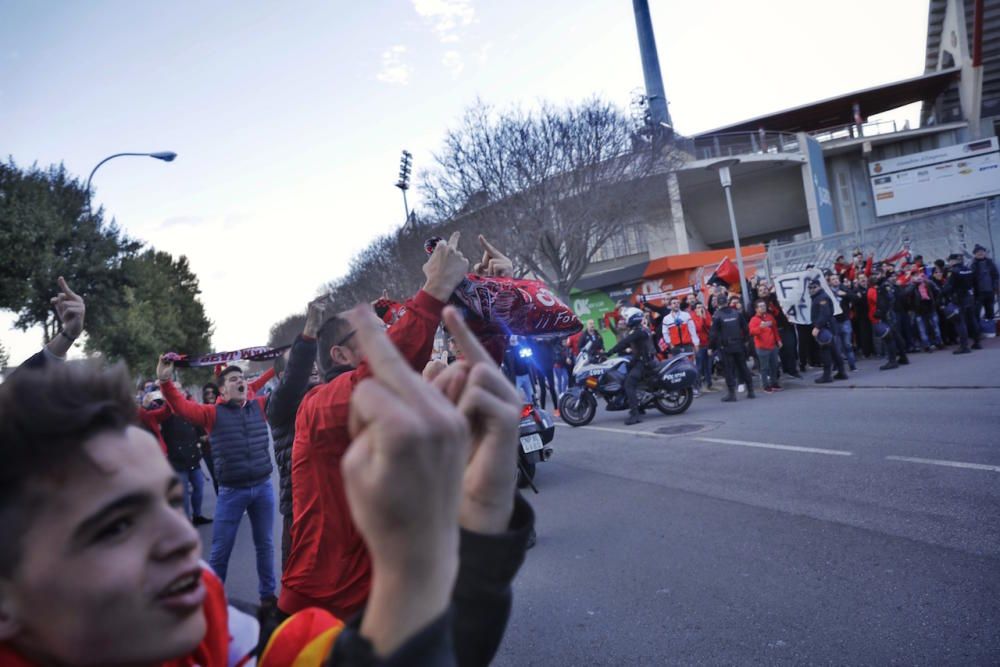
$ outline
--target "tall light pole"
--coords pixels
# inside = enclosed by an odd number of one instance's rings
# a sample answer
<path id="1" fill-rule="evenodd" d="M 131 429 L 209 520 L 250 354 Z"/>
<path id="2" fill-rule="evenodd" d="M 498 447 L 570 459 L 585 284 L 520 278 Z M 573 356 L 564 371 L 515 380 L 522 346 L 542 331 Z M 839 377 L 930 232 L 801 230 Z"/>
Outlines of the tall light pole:
<path id="1" fill-rule="evenodd" d="M 749 298 L 742 254 L 731 195 L 731 187 L 732 183 L 730 169 L 741 161 L 737 158 L 731 158 L 717 161 L 708 165 L 707 169 L 718 172 L 721 184 L 724 190 L 727 203 L 732 235 L 737 262 L 740 284 L 740 290 L 745 312 L 749 314 Z"/>
<path id="2" fill-rule="evenodd" d="M 410 212 L 408 206 L 406 194 L 410 184 L 410 177 L 412 166 L 412 155 L 409 151 L 404 149 L 401 154 L 399 172 L 399 179 L 395 186 L 401 190 L 403 197 L 404 209 L 406 216 L 406 224 L 410 223 Z"/>
<path id="3" fill-rule="evenodd" d="M 90 188 L 92 179 L 97 170 L 105 163 L 115 158 L 126 156 L 139 156 L 155 158 L 162 161 L 169 162 L 173 161 L 177 156 L 176 152 L 166 151 L 160 152 L 144 153 L 130 152 L 126 152 L 114 154 L 107 157 L 100 161 L 91 171 L 86 182 L 85 190 L 87 198 L 88 212 L 90 208 Z"/>

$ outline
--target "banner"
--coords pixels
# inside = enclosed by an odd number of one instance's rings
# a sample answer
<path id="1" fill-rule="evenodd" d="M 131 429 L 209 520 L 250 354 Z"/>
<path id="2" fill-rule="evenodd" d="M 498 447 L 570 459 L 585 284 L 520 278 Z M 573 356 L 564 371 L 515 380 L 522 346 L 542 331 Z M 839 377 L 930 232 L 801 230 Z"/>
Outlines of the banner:
<path id="1" fill-rule="evenodd" d="M 819 269 L 815 268 L 797 272 L 787 273 L 777 277 L 775 281 L 775 290 L 782 309 L 790 321 L 796 324 L 811 325 L 811 310 L 812 300 L 808 290 L 808 283 L 814 279 L 819 279 L 823 289 L 832 301 L 835 315 L 841 314 L 842 310 L 838 299 L 834 294 Z"/>
<path id="2" fill-rule="evenodd" d="M 235 351 L 212 353 L 193 357 L 188 355 L 169 352 L 164 355 L 165 360 L 174 362 L 177 367 L 195 367 L 214 366 L 220 364 L 228 364 L 239 360 L 262 361 L 273 359 L 281 355 L 291 346 L 287 345 L 275 348 L 263 346 L 247 348 Z"/>

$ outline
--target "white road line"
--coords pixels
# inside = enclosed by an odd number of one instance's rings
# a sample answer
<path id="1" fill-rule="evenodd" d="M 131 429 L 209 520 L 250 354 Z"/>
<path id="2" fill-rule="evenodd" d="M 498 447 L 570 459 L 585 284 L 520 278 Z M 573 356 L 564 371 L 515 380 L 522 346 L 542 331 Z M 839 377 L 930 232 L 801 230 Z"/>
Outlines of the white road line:
<path id="1" fill-rule="evenodd" d="M 929 459 L 911 457 L 891 456 L 884 457 L 889 460 L 918 463 L 959 468 L 1000 472 L 1000 466 L 943 460 Z"/>
<path id="2" fill-rule="evenodd" d="M 843 456 L 853 456 L 851 451 L 825 449 L 766 443 L 703 437 L 692 437 L 693 440 L 709 443 L 750 447 L 819 454 Z M 647 431 L 595 426 L 584 426 L 578 428 L 633 436 L 657 438 L 687 437 L 683 435 L 675 436 Z M 565 426 L 569 425 L 559 424 Z"/>
<path id="3" fill-rule="evenodd" d="M 590 430 L 608 432 L 629 435 L 645 437 L 661 438 L 668 437 L 663 434 L 653 432 L 620 428 L 615 428 L 595 426 L 584 426 L 579 428 Z M 568 425 L 557 422 L 557 425 L 564 426 L 568 428 L 573 428 Z"/>
<path id="4" fill-rule="evenodd" d="M 750 447 L 819 454 L 841 456 L 852 456 L 853 452 L 842 450 L 836 450 L 795 446 L 736 440 L 702 437 L 695 437 L 694 440 L 711 443 Z"/>

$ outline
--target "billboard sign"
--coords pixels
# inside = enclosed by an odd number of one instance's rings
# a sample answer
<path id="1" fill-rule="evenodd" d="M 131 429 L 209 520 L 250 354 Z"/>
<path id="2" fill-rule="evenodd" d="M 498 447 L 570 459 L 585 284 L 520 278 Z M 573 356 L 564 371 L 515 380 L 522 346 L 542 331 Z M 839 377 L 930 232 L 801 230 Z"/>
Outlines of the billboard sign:
<path id="1" fill-rule="evenodd" d="M 1000 145 L 996 136 L 980 140 L 871 163 L 869 169 L 877 216 L 881 216 L 992 196 L 1000 194 Z"/>
<path id="2" fill-rule="evenodd" d="M 837 232 L 835 215 L 830 191 L 822 148 L 819 142 L 813 138 L 805 135 L 807 147 L 807 158 L 809 175 L 812 183 L 821 234 L 825 236 Z"/>

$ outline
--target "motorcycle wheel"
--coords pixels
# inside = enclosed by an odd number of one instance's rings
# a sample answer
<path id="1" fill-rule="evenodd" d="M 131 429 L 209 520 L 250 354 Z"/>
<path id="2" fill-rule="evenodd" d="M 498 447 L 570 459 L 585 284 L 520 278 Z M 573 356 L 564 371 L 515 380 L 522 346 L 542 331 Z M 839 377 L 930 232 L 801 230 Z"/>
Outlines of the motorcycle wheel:
<path id="1" fill-rule="evenodd" d="M 564 394 L 559 401 L 560 417 L 568 424 L 575 427 L 587 425 L 592 421 L 596 413 L 597 405 L 595 397 L 588 391 L 584 391 L 578 399 L 568 393 Z"/>
<path id="2" fill-rule="evenodd" d="M 534 480 L 536 469 L 536 465 L 535 461 L 530 463 L 523 463 L 524 467 L 527 472 L 527 478 L 521 468 L 518 468 L 517 481 L 517 487 L 522 489 L 529 486 L 529 482 Z"/>
<path id="3" fill-rule="evenodd" d="M 668 415 L 677 415 L 683 413 L 689 408 L 693 401 L 693 389 L 689 387 L 680 392 L 674 393 L 661 393 L 656 397 L 655 402 L 656 408 L 662 413 Z"/>

